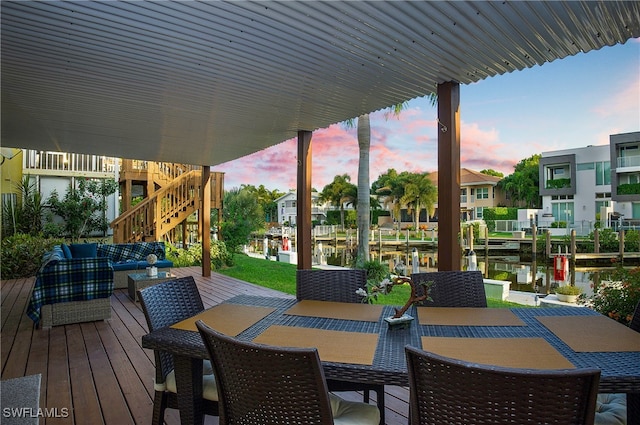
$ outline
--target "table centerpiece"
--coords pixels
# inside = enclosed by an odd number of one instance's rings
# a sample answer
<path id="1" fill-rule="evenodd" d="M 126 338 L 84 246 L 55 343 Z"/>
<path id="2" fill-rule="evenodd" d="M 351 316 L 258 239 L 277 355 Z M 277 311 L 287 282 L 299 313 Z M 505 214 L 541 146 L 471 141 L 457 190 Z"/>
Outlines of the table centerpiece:
<path id="1" fill-rule="evenodd" d="M 433 282 L 430 281 L 419 283 L 424 289 L 423 295 L 417 295 L 416 291 L 416 287 L 411 277 L 390 274 L 388 277 L 379 282 L 368 280 L 366 288 L 357 288 L 356 293 L 362 297 L 362 303 L 373 303 L 377 299 L 379 295 L 388 295 L 396 285 L 409 285 L 411 288 L 411 293 L 406 303 L 400 308 L 394 308 L 395 314 L 384 319 L 388 324 L 390 329 L 408 328 L 410 323 L 414 318 L 410 315 L 406 313 L 410 306 L 425 301 L 430 301 L 429 290 Z"/>

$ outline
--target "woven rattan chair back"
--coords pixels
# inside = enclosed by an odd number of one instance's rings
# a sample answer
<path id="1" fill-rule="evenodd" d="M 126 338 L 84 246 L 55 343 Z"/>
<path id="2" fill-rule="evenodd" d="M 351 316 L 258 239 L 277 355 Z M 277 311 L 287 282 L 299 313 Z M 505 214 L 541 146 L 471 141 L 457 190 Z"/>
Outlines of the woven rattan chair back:
<path id="1" fill-rule="evenodd" d="M 410 389 L 410 425 L 474 424 L 538 424 L 593 425 L 594 421 L 597 391 L 601 372 L 597 369 L 537 370 L 503 368 L 475 364 L 444 357 L 407 346 L 406 350 Z"/>
<path id="2" fill-rule="evenodd" d="M 363 298 L 355 293 L 358 288 L 366 288 L 366 270 L 358 269 L 339 269 L 337 270 L 297 270 L 297 281 L 296 294 L 298 300 L 307 300 L 330 301 L 352 303 L 360 303 Z"/>
<path id="3" fill-rule="evenodd" d="M 298 301 L 305 300 L 327 301 L 351 303 L 361 303 L 363 298 L 355 293 L 358 288 L 366 289 L 367 274 L 365 269 L 307 270 L 297 270 L 297 283 L 296 292 Z M 363 391 L 363 401 L 368 403 L 370 398 L 370 390 L 377 393 L 377 403 L 381 416 L 381 424 L 385 424 L 385 408 L 384 385 L 374 384 L 357 383 L 330 379 L 327 383 L 329 390 L 333 392 L 354 391 Z"/>
<path id="4" fill-rule="evenodd" d="M 197 286 L 193 277 L 190 276 L 163 282 L 143 289 L 137 292 L 147 323 L 150 332 L 163 327 L 169 326 L 203 311 L 204 307 Z M 179 409 L 177 395 L 168 391 L 156 388 L 154 402 L 152 424 L 157 425 L 164 423 L 164 414 L 166 407 Z M 156 376 L 155 380 L 156 386 L 164 386 L 167 376 L 174 368 L 172 355 L 162 351 L 154 350 L 156 370 Z M 218 403 L 203 399 L 203 410 L 205 414 L 218 416 Z"/>
<path id="5" fill-rule="evenodd" d="M 328 393 L 319 357 L 316 348 L 283 348 L 256 344 L 226 336 L 212 329 L 199 320 L 196 324 L 201 334 L 211 358 L 218 389 L 221 425 L 250 424 L 255 425 L 278 424 L 287 424 L 332 425 L 333 420 Z"/>
<path id="6" fill-rule="evenodd" d="M 420 296 L 423 292 L 423 288 L 420 283 L 432 281 L 433 283 L 430 288 L 429 293 L 432 301 L 424 301 L 423 306 L 444 307 L 487 307 L 486 297 L 482 275 L 480 271 L 440 271 L 436 272 L 415 273 L 411 277 L 416 287 L 416 291 Z"/>
<path id="7" fill-rule="evenodd" d="M 194 279 L 191 275 L 183 278 L 167 281 L 145 288 L 138 292 L 141 305 L 150 332 L 163 327 L 169 326 L 194 315 L 204 310 L 204 306 Z M 167 374 L 174 368 L 172 356 L 164 352 L 159 353 L 162 376 L 159 382 L 163 382 Z M 158 365 L 158 358 L 155 363 Z"/>

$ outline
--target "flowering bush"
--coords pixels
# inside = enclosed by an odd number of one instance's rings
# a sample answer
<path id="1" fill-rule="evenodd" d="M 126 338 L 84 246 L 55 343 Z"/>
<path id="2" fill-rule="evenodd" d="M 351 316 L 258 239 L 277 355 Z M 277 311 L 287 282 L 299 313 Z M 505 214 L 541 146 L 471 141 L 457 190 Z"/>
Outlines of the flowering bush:
<path id="1" fill-rule="evenodd" d="M 600 284 L 594 288 L 594 295 L 588 297 L 584 294 L 580 296 L 579 302 L 593 309 L 598 312 L 626 325 L 630 324 L 635 307 L 640 300 L 640 267 L 629 269 L 625 269 L 618 263 L 616 268 L 609 277 L 609 280 L 601 280 Z"/>

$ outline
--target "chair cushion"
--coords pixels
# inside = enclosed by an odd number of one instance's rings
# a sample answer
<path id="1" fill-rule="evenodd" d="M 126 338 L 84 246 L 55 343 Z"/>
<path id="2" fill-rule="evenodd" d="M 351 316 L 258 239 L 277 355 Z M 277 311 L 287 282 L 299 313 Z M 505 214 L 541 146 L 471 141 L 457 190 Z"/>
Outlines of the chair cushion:
<path id="1" fill-rule="evenodd" d="M 365 403 L 348 401 L 329 393 L 330 402 L 335 425 L 378 425 L 380 421 L 380 413 L 377 406 Z"/>
<path id="2" fill-rule="evenodd" d="M 218 394 L 214 374 L 203 374 L 203 398 L 207 400 L 214 401 L 218 401 Z M 165 382 L 166 386 L 166 390 L 173 393 L 177 393 L 175 377 L 175 371 L 172 370 L 167 376 Z"/>
<path id="3" fill-rule="evenodd" d="M 596 406 L 595 425 L 627 425 L 626 393 L 616 394 L 601 393 L 603 394 L 598 394 Z"/>
<path id="4" fill-rule="evenodd" d="M 213 373 L 213 369 L 210 360 L 203 360 L 203 375 L 212 375 Z M 166 380 L 164 384 L 162 384 L 154 383 L 154 390 L 157 391 L 163 391 L 167 390 L 167 387 Z"/>
<path id="5" fill-rule="evenodd" d="M 213 373 L 213 369 L 210 360 L 203 360 L 203 375 L 212 375 Z"/>

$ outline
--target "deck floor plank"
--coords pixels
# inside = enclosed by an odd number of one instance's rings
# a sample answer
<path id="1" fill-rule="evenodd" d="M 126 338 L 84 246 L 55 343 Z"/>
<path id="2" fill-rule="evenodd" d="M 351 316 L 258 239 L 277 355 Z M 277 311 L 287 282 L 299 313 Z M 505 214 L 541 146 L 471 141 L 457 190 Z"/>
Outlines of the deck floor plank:
<path id="1" fill-rule="evenodd" d="M 91 366 L 88 357 L 83 333 L 81 328 L 77 326 L 69 326 L 66 330 L 68 348 L 69 366 L 69 375 L 71 386 L 74 414 L 78 417 L 81 417 L 89 423 L 96 424 L 102 423 L 102 413 L 93 379 L 86 379 L 92 375 Z"/>
<path id="2" fill-rule="evenodd" d="M 30 292 L 27 285 L 23 285 L 28 289 L 21 289 L 16 301 L 11 310 L 11 312 L 7 319 L 7 325 L 0 334 L 1 341 L 13 339 L 13 344 L 2 344 L 0 350 L 2 357 L 3 377 L 6 373 L 7 378 L 12 378 L 25 376 L 29 351 L 30 351 L 32 334 L 34 330 L 33 323 L 26 315 L 26 306 Z"/>
<path id="3" fill-rule="evenodd" d="M 64 417 L 50 417 L 46 418 L 46 425 L 63 425 L 76 423 L 81 424 L 84 418 L 76 416 L 72 403 L 71 389 L 69 373 L 69 366 L 66 333 L 65 326 L 58 326 L 44 332 L 49 332 L 49 358 L 46 385 L 46 394 L 44 402 L 41 400 L 41 408 L 54 409 L 61 412 L 66 408 L 70 415 Z M 85 379 L 91 379 L 91 376 L 86 376 Z M 40 333 L 39 329 L 36 333 Z"/>
<path id="4" fill-rule="evenodd" d="M 102 409 L 103 416 L 106 423 L 119 423 L 123 425 L 133 423 L 133 418 L 125 399 L 122 388 L 119 384 L 113 365 L 110 361 L 107 351 L 112 350 L 116 350 L 118 348 L 107 344 L 103 345 L 98 329 L 104 332 L 106 328 L 109 328 L 109 324 L 103 321 L 98 322 L 84 323 L 80 325 L 84 336 L 93 377 Z"/>
<path id="5" fill-rule="evenodd" d="M 142 369 L 138 371 L 128 354 L 126 348 L 136 349 L 135 341 L 128 338 L 126 333 L 120 333 L 121 339 L 116 334 L 117 330 L 123 330 L 122 326 L 114 326 L 114 323 L 118 323 L 119 319 L 112 319 L 111 323 L 97 326 L 98 331 L 110 363 L 128 406 L 135 406 L 137 409 L 130 409 L 135 423 L 140 424 L 144 423 L 144 419 L 152 416 L 153 394 L 146 385 L 150 383 L 147 377 L 154 376 L 154 368 L 151 362 L 141 363 Z"/>
<path id="6" fill-rule="evenodd" d="M 2 379 L 41 373 L 42 377 L 40 407 L 58 413 L 58 417 L 40 417 L 40 425 L 80 425 L 89 424 L 118 425 L 124 424 L 147 425 L 151 422 L 153 397 L 154 360 L 153 351 L 141 348 L 141 337 L 147 333 L 146 320 L 139 304 L 131 300 L 126 289 L 115 290 L 111 298 L 112 316 L 111 320 L 52 327 L 48 329 L 37 329 L 25 314 L 28 301 L 35 278 L 0 281 L 1 299 Z M 210 277 L 202 277 L 200 267 L 172 269 L 178 277 L 194 276 L 205 305 L 209 307 L 240 294 L 288 297 L 292 296 L 215 273 Z M 408 392 L 406 388 L 386 386 L 386 416 L 388 425 L 407 424 Z M 180 425 L 179 411 L 166 409 L 165 425 Z M 352 400 L 362 400 L 361 393 L 339 393 L 342 397 Z M 206 416 L 204 425 L 218 425 L 218 418 Z M 64 408 L 69 410 L 69 418 L 61 415 Z"/>

